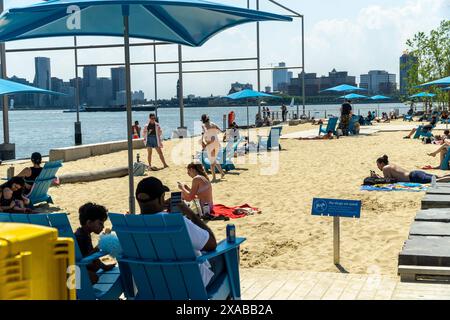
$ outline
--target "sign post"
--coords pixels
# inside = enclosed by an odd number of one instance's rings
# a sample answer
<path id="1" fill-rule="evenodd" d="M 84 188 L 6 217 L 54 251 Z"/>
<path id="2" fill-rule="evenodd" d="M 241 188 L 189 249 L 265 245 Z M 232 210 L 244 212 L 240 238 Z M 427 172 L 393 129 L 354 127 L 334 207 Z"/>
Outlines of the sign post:
<path id="1" fill-rule="evenodd" d="M 321 216 L 333 216 L 333 240 L 334 256 L 333 260 L 335 265 L 340 265 L 340 217 L 356 218 L 360 218 L 361 205 L 361 201 L 357 200 L 344 200 L 332 199 L 314 198 L 312 208 L 312 215 Z"/>

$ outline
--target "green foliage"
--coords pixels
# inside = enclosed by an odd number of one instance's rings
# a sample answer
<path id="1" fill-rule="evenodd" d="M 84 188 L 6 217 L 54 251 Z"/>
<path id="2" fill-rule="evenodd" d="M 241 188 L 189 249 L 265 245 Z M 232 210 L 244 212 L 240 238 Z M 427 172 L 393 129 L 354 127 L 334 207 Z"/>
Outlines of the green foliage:
<path id="1" fill-rule="evenodd" d="M 422 90 L 414 87 L 420 84 L 442 78 L 450 75 L 450 20 L 443 20 L 437 29 L 431 31 L 428 35 L 423 32 L 419 32 L 406 42 L 410 54 L 417 60 L 411 63 L 412 65 L 408 72 L 408 90 L 409 94 L 413 94 Z M 436 88 L 432 87 L 427 90 L 436 94 L 437 101 L 446 101 L 446 93 Z"/>

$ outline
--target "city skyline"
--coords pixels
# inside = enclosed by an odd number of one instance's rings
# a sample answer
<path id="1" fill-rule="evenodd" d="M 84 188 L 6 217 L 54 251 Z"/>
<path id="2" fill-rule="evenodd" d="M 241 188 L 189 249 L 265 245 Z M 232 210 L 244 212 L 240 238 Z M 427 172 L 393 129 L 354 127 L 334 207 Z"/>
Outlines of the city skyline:
<path id="1" fill-rule="evenodd" d="M 403 0 L 394 2 L 383 0 L 369 0 L 364 2 L 353 0 L 342 1 L 336 6 L 336 1 L 324 0 L 320 4 L 306 3 L 285 0 L 281 2 L 305 15 L 305 45 L 306 73 L 327 74 L 331 69 L 344 70 L 358 76 L 370 70 L 385 70 L 389 73 L 398 75 L 398 58 L 405 49 L 405 41 L 419 31 L 427 32 L 438 25 L 440 21 L 449 15 L 450 11 L 444 0 Z M 261 67 L 269 67 L 283 60 L 289 66 L 300 66 L 300 22 L 290 23 L 261 23 Z M 256 50 L 255 25 L 246 25 L 225 31 L 200 48 L 183 48 L 184 59 L 206 59 L 254 56 Z M 7 66 L 8 76 L 16 75 L 21 78 L 31 79 L 34 68 L 33 59 L 35 55 L 51 57 L 51 63 L 52 76 L 66 80 L 74 78 L 73 50 L 64 53 L 48 52 L 7 54 Z M 185 95 L 190 94 L 201 96 L 219 95 L 229 90 L 230 82 L 253 83 L 257 90 L 256 72 L 238 72 L 240 73 L 184 74 Z M 79 64 L 92 64 L 108 62 L 115 63 L 123 63 L 123 53 L 121 49 L 79 50 Z M 153 66 L 132 66 L 132 91 L 143 90 L 147 99 L 154 99 Z M 178 75 L 158 75 L 158 98 L 171 98 L 176 96 L 176 83 Z M 132 48 L 132 61 L 153 61 L 152 47 Z M 48 40 L 27 40 L 7 43 L 7 48 L 43 47 L 48 45 Z M 95 37 L 79 37 L 79 45 L 92 44 L 121 43 L 121 39 Z M 177 46 L 158 47 L 158 60 L 177 60 Z M 206 64 L 185 64 L 185 70 L 218 68 L 217 62 Z M 256 67 L 253 62 L 231 62 L 219 66 L 225 68 Z M 268 86 L 272 86 L 272 73 L 267 71 L 262 73 L 261 92 Z M 261 0 L 261 10 L 280 13 L 284 12 Z M 58 46 L 73 45 L 73 38 L 55 38 Z M 158 71 L 177 71 L 177 65 L 160 65 Z M 108 77 L 109 68 L 98 67 L 98 77 Z M 238 0 L 221 2 L 245 7 L 246 1 Z M 20 5 L 32 4 L 39 1 L 23 0 Z M 6 0 L 5 7 L 10 7 L 16 3 Z M 297 75 L 301 69 L 288 70 Z M 423 10 L 428 12 L 424 18 Z M 143 42 L 136 39 L 131 42 Z M 78 70 L 81 76 L 82 68 Z"/>

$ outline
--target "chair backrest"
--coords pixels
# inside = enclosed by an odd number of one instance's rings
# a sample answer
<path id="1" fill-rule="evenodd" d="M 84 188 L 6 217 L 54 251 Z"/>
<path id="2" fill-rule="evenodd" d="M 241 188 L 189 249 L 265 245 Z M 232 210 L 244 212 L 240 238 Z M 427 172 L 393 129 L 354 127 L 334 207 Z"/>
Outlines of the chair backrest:
<path id="1" fill-rule="evenodd" d="M 168 300 L 207 299 L 207 295 L 193 248 L 183 216 L 179 214 L 127 215 L 110 213 L 109 217 L 121 244 L 122 250 L 122 256 L 119 261 L 129 264 L 138 292 L 137 299 Z"/>
<path id="2" fill-rule="evenodd" d="M 328 122 L 326 130 L 327 134 L 329 131 L 333 131 L 333 134 L 336 130 L 337 122 L 338 122 L 338 118 L 336 117 L 332 117 L 328 119 Z"/>
<path id="3" fill-rule="evenodd" d="M 31 191 L 28 197 L 32 203 L 36 203 L 47 200 L 47 194 L 48 190 L 56 176 L 56 174 L 60 167 L 62 167 L 62 161 L 55 161 L 51 162 L 47 162 L 44 166 L 41 172 L 37 178 L 36 178 Z"/>
<path id="4" fill-rule="evenodd" d="M 272 127 L 269 134 L 267 144 L 268 149 L 272 148 L 276 148 L 279 146 L 279 142 L 281 134 L 282 128 L 283 127 L 280 126 L 276 127 Z"/>

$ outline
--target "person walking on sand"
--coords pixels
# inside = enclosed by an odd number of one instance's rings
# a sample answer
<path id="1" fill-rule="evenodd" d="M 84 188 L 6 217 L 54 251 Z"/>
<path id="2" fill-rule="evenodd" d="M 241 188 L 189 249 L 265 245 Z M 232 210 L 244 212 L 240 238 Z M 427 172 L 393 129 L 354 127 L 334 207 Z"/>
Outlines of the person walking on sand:
<path id="1" fill-rule="evenodd" d="M 141 128 L 139 124 L 139 121 L 135 121 L 134 125 L 132 126 L 133 138 L 134 139 L 139 139 L 141 136 Z"/>
<path id="2" fill-rule="evenodd" d="M 282 104 L 281 108 L 282 116 L 282 122 L 286 122 L 287 108 L 285 104 Z"/>
<path id="3" fill-rule="evenodd" d="M 347 100 L 342 104 L 341 108 L 340 113 L 341 111 L 340 128 L 342 129 L 343 133 L 344 136 L 348 136 L 349 132 L 348 133 L 349 129 L 350 122 L 352 115 L 352 110 L 351 101 Z"/>
<path id="4" fill-rule="evenodd" d="M 215 173 L 216 168 L 220 173 L 222 179 L 225 174 L 221 166 L 217 161 L 217 158 L 219 154 L 220 148 L 220 144 L 218 136 L 219 133 L 222 132 L 217 125 L 210 121 L 209 117 L 204 113 L 201 118 L 203 125 L 202 127 L 203 133 L 202 143 L 203 149 L 207 151 L 208 158 L 211 164 L 211 170 L 213 178 L 213 181 L 216 181 L 216 171 Z"/>
<path id="5" fill-rule="evenodd" d="M 162 131 L 159 124 L 156 121 L 156 116 L 152 112 L 149 116 L 149 121 L 145 127 L 143 132 L 144 142 L 147 148 L 148 153 L 148 157 L 149 169 L 157 172 L 158 168 L 152 166 L 152 150 L 155 149 L 159 155 L 160 159 L 166 169 L 168 166 L 165 160 L 162 150 L 163 144 L 162 146 L 162 141 L 161 137 L 162 135 Z"/>

